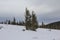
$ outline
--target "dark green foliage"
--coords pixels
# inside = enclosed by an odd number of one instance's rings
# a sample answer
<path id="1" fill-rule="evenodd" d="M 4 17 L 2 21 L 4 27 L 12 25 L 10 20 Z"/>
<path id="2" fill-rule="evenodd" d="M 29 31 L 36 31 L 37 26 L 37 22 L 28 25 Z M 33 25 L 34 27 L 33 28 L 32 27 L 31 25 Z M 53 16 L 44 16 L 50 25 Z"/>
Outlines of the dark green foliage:
<path id="1" fill-rule="evenodd" d="M 29 12 L 29 9 L 28 11 L 26 7 L 26 11 L 25 20 L 25 25 L 27 30 L 30 29 L 31 25 L 31 16 Z"/>
<path id="2" fill-rule="evenodd" d="M 32 29 L 34 32 L 36 28 L 37 29 L 38 28 L 38 24 L 36 16 L 34 13 L 34 11 L 32 11 Z"/>

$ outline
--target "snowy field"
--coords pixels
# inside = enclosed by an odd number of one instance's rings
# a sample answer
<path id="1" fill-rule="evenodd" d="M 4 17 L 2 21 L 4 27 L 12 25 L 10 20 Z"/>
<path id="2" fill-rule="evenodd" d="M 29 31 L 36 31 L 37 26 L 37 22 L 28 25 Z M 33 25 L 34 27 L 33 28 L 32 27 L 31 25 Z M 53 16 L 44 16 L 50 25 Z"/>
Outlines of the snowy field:
<path id="1" fill-rule="evenodd" d="M 34 31 L 26 30 L 24 31 L 22 30 L 26 28 L 23 26 L 10 25 L 0 24 L 0 40 L 60 40 L 60 30 L 54 30 L 46 29 L 38 28 L 36 32 Z"/>

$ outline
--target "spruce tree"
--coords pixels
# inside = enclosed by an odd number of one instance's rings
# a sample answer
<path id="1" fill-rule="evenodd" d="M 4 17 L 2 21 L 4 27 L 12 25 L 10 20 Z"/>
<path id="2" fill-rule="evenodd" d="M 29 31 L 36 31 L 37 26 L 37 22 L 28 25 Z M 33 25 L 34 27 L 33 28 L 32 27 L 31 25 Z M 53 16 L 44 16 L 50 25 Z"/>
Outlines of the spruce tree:
<path id="1" fill-rule="evenodd" d="M 10 24 L 10 20 L 9 19 L 8 24 Z"/>
<path id="2" fill-rule="evenodd" d="M 25 25 L 27 30 L 29 30 L 31 26 L 31 16 L 29 10 L 26 8 L 25 20 Z"/>
<path id="3" fill-rule="evenodd" d="M 36 16 L 34 13 L 34 11 L 32 11 L 32 25 L 31 29 L 34 31 L 38 28 L 38 24 Z"/>
<path id="4" fill-rule="evenodd" d="M 46 27 L 45 26 L 43 21 L 42 24 L 42 28 Z"/>
<path id="5" fill-rule="evenodd" d="M 16 24 L 16 20 L 14 16 L 12 24 L 15 25 Z"/>

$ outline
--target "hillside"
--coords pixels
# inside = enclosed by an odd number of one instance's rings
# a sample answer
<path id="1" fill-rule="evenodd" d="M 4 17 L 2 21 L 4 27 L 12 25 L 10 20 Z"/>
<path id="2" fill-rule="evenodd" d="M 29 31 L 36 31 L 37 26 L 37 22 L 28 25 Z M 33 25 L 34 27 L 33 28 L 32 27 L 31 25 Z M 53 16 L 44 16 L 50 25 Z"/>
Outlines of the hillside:
<path id="1" fill-rule="evenodd" d="M 58 22 L 55 22 L 45 25 L 44 28 L 56 29 L 60 29 L 60 21 L 56 21 Z"/>
<path id="2" fill-rule="evenodd" d="M 0 30 L 0 40 L 60 40 L 60 30 L 53 30 L 49 31 L 51 30 L 49 29 L 38 28 L 37 31 L 33 31 L 27 30 L 24 31 L 22 30 L 26 28 L 23 26 L 10 25 L 0 24 L 1 29 Z"/>

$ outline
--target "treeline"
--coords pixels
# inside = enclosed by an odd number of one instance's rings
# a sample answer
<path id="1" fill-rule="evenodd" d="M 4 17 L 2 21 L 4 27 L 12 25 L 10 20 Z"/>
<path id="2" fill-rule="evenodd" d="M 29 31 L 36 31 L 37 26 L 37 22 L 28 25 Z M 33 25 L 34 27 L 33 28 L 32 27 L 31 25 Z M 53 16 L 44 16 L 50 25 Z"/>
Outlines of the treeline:
<path id="1" fill-rule="evenodd" d="M 0 22 L 0 24 L 7 24 L 16 25 L 20 25 L 24 26 L 25 22 L 24 24 L 24 21 L 21 21 L 17 22 L 14 16 L 13 20 L 9 20 L 7 19 L 6 21 L 2 22 Z"/>
<path id="2" fill-rule="evenodd" d="M 59 29 L 60 31 L 60 21 L 55 22 L 51 23 L 50 23 L 46 25 L 42 22 L 42 26 L 41 24 L 40 28 L 44 28 L 53 29 Z"/>

